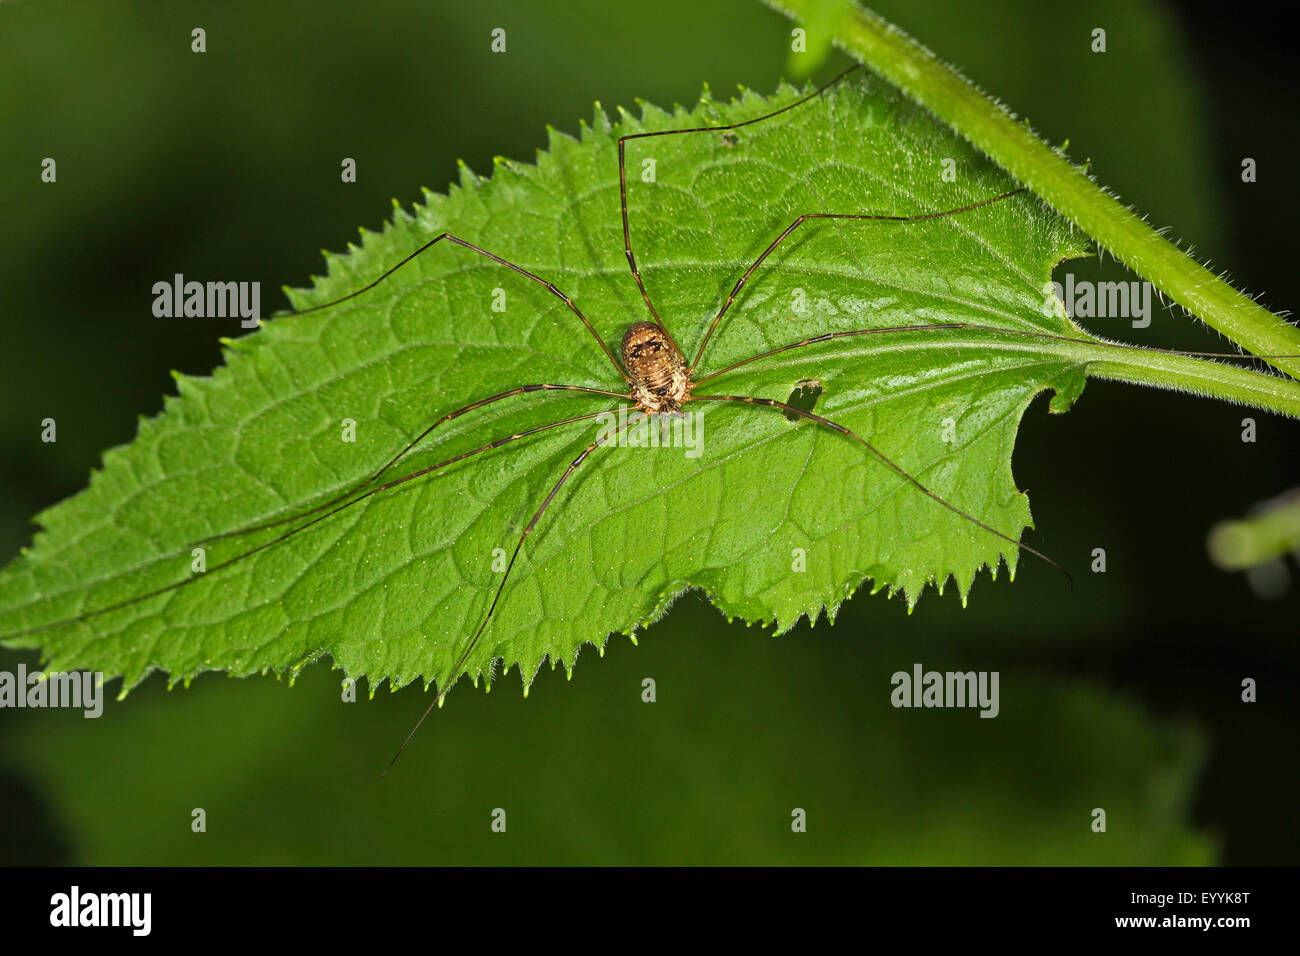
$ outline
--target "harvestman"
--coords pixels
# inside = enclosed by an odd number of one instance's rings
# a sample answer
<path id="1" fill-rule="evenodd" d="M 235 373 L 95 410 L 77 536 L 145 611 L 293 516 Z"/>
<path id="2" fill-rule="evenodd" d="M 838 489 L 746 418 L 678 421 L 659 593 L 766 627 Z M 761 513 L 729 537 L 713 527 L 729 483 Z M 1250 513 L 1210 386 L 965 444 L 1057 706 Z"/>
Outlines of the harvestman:
<path id="1" fill-rule="evenodd" d="M 522 547 L 569 477 L 595 450 L 647 416 L 679 413 L 690 402 L 727 402 L 767 407 L 830 429 L 860 444 L 886 467 L 930 499 L 974 525 L 1049 564 L 1070 580 L 1068 572 L 1045 554 L 988 525 L 938 495 L 855 432 L 827 418 L 785 402 L 752 396 L 695 393 L 699 385 L 767 357 L 836 339 L 898 332 L 980 330 L 1068 342 L 1078 340 L 1056 334 L 1014 330 L 965 322 L 910 325 L 826 333 L 770 349 L 696 379 L 696 369 L 721 321 L 750 278 L 785 239 L 812 220 L 915 222 L 960 214 L 1002 201 L 1025 191 L 1025 186 L 960 208 L 908 216 L 855 213 L 810 212 L 798 216 L 770 243 L 737 280 L 711 322 L 690 363 L 659 316 L 643 282 L 632 247 L 627 198 L 626 142 L 643 138 L 707 132 L 725 133 L 773 118 L 815 98 L 860 68 L 855 65 L 791 104 L 758 117 L 734 124 L 626 134 L 617 141 L 623 241 L 627 263 L 652 320 L 634 323 L 621 339 L 621 364 L 578 306 L 553 283 L 459 236 L 444 232 L 427 242 L 365 286 L 334 301 L 286 315 L 301 315 L 333 307 L 370 291 L 412 260 L 444 241 L 458 245 L 538 283 L 562 301 L 588 331 L 629 390 L 625 392 L 568 384 L 542 383 L 524 385 L 486 397 L 443 415 L 408 443 L 369 478 L 330 501 L 291 516 L 202 539 L 200 544 L 257 532 L 317 515 L 271 540 L 207 569 L 209 574 L 253 556 L 366 499 L 479 454 L 544 431 L 608 415 L 609 411 L 573 416 L 501 438 L 406 475 L 375 484 L 440 425 L 481 408 L 518 395 L 542 391 L 563 391 L 631 400 L 639 414 L 590 443 L 570 462 L 523 528 L 484 617 L 428 705 L 385 770 L 385 775 L 436 706 L 440 706 L 495 612 Z M 114 611 L 177 589 L 196 579 L 190 578 L 113 605 L 17 633 L 11 637 L 40 632 Z M 1115 344 L 1117 348 L 1145 351 L 1168 351 Z M 1180 354 L 1211 356 L 1221 353 L 1185 352 Z"/>

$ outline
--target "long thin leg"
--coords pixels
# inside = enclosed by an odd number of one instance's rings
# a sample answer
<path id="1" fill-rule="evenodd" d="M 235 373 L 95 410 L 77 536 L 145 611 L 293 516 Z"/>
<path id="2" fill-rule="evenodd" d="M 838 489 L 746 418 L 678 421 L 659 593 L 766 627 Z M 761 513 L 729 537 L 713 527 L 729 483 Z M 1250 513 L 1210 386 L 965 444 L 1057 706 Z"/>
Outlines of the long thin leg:
<path id="1" fill-rule="evenodd" d="M 607 440 L 613 438 L 630 426 L 639 422 L 646 416 L 642 414 L 631 418 L 614 430 L 606 432 L 585 448 L 569 465 L 538 508 L 521 534 L 487 612 L 479 626 L 451 669 L 446 678 L 438 688 L 435 696 L 402 743 L 381 776 L 386 776 L 434 708 L 441 705 L 447 693 L 464 665 L 494 613 L 524 543 L 561 488 L 570 476 L 593 451 Z"/>
<path id="2" fill-rule="evenodd" d="M 997 530 L 954 505 L 930 489 L 867 441 L 848 428 L 821 416 L 780 401 L 750 396 L 710 395 L 703 396 L 693 395 L 691 401 L 714 401 L 750 404 L 775 408 L 812 421 L 830 428 L 861 444 L 884 464 L 918 490 L 951 511 L 982 529 L 1047 563 L 1062 573 L 1073 589 L 1073 579 L 1065 568 L 1041 552 L 1013 537 Z"/>
<path id="3" fill-rule="evenodd" d="M 273 547 L 375 495 L 424 476 L 481 453 L 497 448 L 514 441 L 554 428 L 611 414 L 618 408 L 576 416 L 532 428 L 491 442 L 373 488 L 319 516 L 239 555 L 214 565 L 202 574 L 156 589 L 121 602 L 61 620 L 0 636 L 0 640 L 9 640 L 80 622 L 127 607 L 176 590 Z"/>
<path id="4" fill-rule="evenodd" d="M 797 342 L 765 351 L 711 373 L 695 381 L 696 388 L 713 379 L 764 358 L 783 352 L 845 337 L 913 331 L 946 331 L 964 329 L 975 327 L 965 323 L 936 323 L 907 326 L 899 326 L 826 333 Z"/>
<path id="5" fill-rule="evenodd" d="M 549 390 L 578 392 L 617 398 L 630 399 L 630 395 L 612 391 L 581 386 L 545 383 L 521 386 L 469 404 L 446 414 L 429 426 L 397 453 L 373 475 L 354 487 L 327 502 L 289 516 L 256 525 L 217 534 L 199 540 L 195 544 L 202 544 L 264 530 L 297 520 L 319 511 L 327 509 L 359 492 L 377 481 L 400 460 L 442 424 L 477 409 L 498 401 L 521 394 Z"/>
<path id="6" fill-rule="evenodd" d="M 652 137 L 707 132 L 717 132 L 737 129 L 775 117 L 812 99 L 860 68 L 860 64 L 855 64 L 815 91 L 786 106 L 759 117 L 730 125 L 690 128 L 630 134 L 620 137 L 617 143 L 621 209 L 625 254 L 634 279 L 655 322 L 668 339 L 676 343 L 657 313 L 641 277 L 631 245 L 627 195 L 627 184 L 625 162 L 625 143 L 630 140 Z"/>
<path id="7" fill-rule="evenodd" d="M 402 267 L 441 241 L 447 240 L 509 268 L 519 274 L 543 286 L 562 301 L 580 320 L 600 347 L 616 370 L 630 386 L 631 380 L 601 337 L 575 303 L 551 282 L 518 265 L 453 234 L 444 232 L 412 252 L 373 281 L 353 292 L 327 303 L 287 314 L 302 315 L 335 306 L 373 289 Z"/>
<path id="8" fill-rule="evenodd" d="M 1175 350 L 1085 339 L 1051 333 L 1012 329 L 975 323 L 956 322 L 887 327 L 826 333 L 759 353 L 695 380 L 696 387 L 725 374 L 764 358 L 784 352 L 840 338 L 912 331 L 937 331 L 972 330 L 989 331 L 1002 334 L 1113 348 L 1124 350 L 1193 357 L 1243 359 L 1300 358 L 1300 355 L 1230 353 Z"/>
<path id="9" fill-rule="evenodd" d="M 717 327 L 735 299 L 751 276 L 776 248 L 801 225 L 807 221 L 824 219 L 842 220 L 884 221 L 906 223 L 946 217 L 974 210 L 1006 199 L 1025 191 L 1027 187 L 1020 187 L 1014 190 L 962 207 L 930 213 L 905 216 L 872 214 L 810 213 L 799 216 L 777 236 L 775 240 L 765 249 L 736 282 L 720 309 L 712 321 L 690 367 L 692 375 Z"/>

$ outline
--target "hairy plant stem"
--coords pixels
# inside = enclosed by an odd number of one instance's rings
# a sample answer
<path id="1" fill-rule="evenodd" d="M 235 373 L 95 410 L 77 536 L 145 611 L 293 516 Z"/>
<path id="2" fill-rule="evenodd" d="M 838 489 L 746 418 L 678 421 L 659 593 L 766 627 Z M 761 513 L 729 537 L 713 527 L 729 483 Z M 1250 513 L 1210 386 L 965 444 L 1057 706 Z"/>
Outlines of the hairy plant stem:
<path id="1" fill-rule="evenodd" d="M 812 0 L 764 0 L 767 4 L 806 23 L 830 23 L 833 43 L 913 98 L 992 158 L 1032 191 L 1161 292 L 1244 349 L 1261 356 L 1300 356 L 1300 331 L 1203 267 L 1150 227 L 1059 152 L 1042 141 L 1029 128 L 924 47 L 878 15 L 849 4 Z M 1156 362 L 1140 366 L 1101 360 L 1090 367 L 1095 374 L 1158 387 L 1181 387 L 1198 392 L 1198 382 L 1227 388 L 1219 372 L 1198 370 L 1181 362 Z M 1300 383 L 1238 369 L 1228 395 L 1211 390 L 1207 393 L 1289 414 L 1300 399 Z M 1300 377 L 1300 357 L 1267 358 L 1268 363 L 1294 377 Z M 1262 380 L 1250 386 L 1251 376 Z"/>

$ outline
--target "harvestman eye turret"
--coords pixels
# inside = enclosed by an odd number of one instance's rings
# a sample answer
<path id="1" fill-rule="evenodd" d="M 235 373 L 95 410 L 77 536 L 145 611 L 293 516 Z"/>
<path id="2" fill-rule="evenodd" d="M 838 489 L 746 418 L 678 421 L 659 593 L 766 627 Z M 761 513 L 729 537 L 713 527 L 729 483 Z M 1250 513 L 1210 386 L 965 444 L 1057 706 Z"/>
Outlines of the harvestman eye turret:
<path id="1" fill-rule="evenodd" d="M 587 445 L 565 468 L 520 533 L 505 570 L 478 625 L 460 651 L 432 700 L 387 767 L 386 774 L 435 706 L 441 705 L 499 606 L 522 548 L 569 477 L 594 452 L 647 415 L 675 414 L 692 402 L 743 404 L 768 408 L 831 430 L 851 440 L 913 488 L 977 528 L 1053 566 L 1069 580 L 1068 572 L 1041 552 L 982 521 L 937 494 L 854 431 L 823 416 L 778 400 L 743 395 L 697 394 L 697 389 L 711 380 L 774 355 L 838 339 L 903 333 L 983 330 L 1005 335 L 1052 340 L 1097 342 L 1048 333 L 955 322 L 829 332 L 773 348 L 696 378 L 696 370 L 715 332 L 748 281 L 785 239 L 807 224 L 822 220 L 911 223 L 958 215 L 1010 199 L 1025 191 L 1021 187 L 959 208 L 909 215 L 810 211 L 796 217 L 741 274 L 713 318 L 690 363 L 657 312 L 643 281 L 633 252 L 628 211 L 625 155 L 627 144 L 643 138 L 701 133 L 726 133 L 774 118 L 819 96 L 859 68 L 854 66 L 818 89 L 777 110 L 740 123 L 629 134 L 619 137 L 617 151 L 624 250 L 631 273 L 652 320 L 633 323 L 622 338 L 620 363 L 576 303 L 550 281 L 461 237 L 443 231 L 366 285 L 334 301 L 289 314 L 302 315 L 334 307 L 371 290 L 414 259 L 440 244 L 450 243 L 511 270 L 551 292 L 580 321 L 622 381 L 627 391 L 560 383 L 525 384 L 480 399 L 442 415 L 364 480 L 323 504 L 288 516 L 203 539 L 199 544 L 292 525 L 272 539 L 207 569 L 206 577 L 279 544 L 357 504 L 465 460 L 546 431 L 610 415 L 610 409 L 574 416 L 502 437 L 409 474 L 386 478 L 395 465 L 443 424 L 493 404 L 533 392 L 556 391 L 608 397 L 630 403 L 640 413 Z M 199 578 L 190 577 L 127 600 L 5 636 L 12 638 L 86 621 L 186 586 Z M 1167 350 L 1103 343 L 1117 349 L 1158 352 Z M 1237 354 L 1185 352 L 1177 354 L 1240 358 Z"/>

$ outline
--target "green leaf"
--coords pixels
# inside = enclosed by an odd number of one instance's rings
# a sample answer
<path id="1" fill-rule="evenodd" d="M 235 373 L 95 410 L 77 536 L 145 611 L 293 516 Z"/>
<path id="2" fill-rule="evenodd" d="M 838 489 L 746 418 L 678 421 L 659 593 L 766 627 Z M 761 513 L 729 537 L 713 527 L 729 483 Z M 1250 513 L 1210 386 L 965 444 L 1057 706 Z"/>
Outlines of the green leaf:
<path id="1" fill-rule="evenodd" d="M 562 383 L 621 390 L 623 380 L 575 316 L 542 286 L 464 249 L 442 242 L 373 290 L 318 314 L 278 318 L 228 346 L 226 365 L 206 379 L 177 376 L 178 392 L 129 446 L 111 450 L 86 491 L 44 512 L 34 547 L 0 573 L 0 633 L 11 634 L 88 613 L 194 576 L 188 585 L 108 613 L 8 640 L 12 646 L 41 646 L 51 667 L 98 669 L 131 687 L 155 668 L 183 680 L 205 670 L 293 672 L 324 655 L 373 683 L 443 680 L 488 610 L 517 537 L 570 461 L 608 429 L 595 419 L 542 432 L 387 491 L 232 566 L 192 576 L 192 548 L 199 540 L 294 514 L 347 492 L 443 413 L 525 383 Z M 954 580 L 964 600 L 981 567 L 1018 566 L 1017 549 L 928 498 L 844 435 L 763 406 L 690 403 L 703 434 L 697 458 L 680 447 L 598 447 L 562 488 L 523 549 L 494 616 L 467 662 L 469 674 L 488 673 L 495 658 L 520 667 L 526 686 L 545 659 L 571 666 L 582 645 L 645 626 L 687 588 L 701 588 L 725 615 L 788 629 L 802 616 L 834 611 L 865 579 L 914 603 L 926 584 Z M 697 391 L 785 400 L 802 380 L 821 383 L 815 411 L 855 431 L 947 501 L 1015 539 L 1031 520 L 1026 496 L 1014 484 L 1010 462 L 1020 416 L 1035 394 L 1051 388 L 1061 412 L 1081 391 L 1086 363 L 1059 342 L 1013 334 L 1038 331 L 1087 339 L 1043 294 L 1054 263 L 1085 252 L 1080 236 L 1025 194 L 958 215 L 915 223 L 811 221 L 792 233 L 742 291 L 702 359 L 699 376 L 775 347 L 832 331 L 956 322 L 987 326 L 850 337 L 782 353 L 711 381 Z M 633 140 L 626 147 L 632 239 L 648 292 L 689 359 L 736 278 L 799 213 L 921 214 L 964 206 L 1015 188 L 1005 175 L 890 88 L 861 74 L 779 117 L 735 131 Z M 611 127 L 601 110 L 577 140 L 555 132 L 535 167 L 500 160 L 490 181 L 463 168 L 460 182 L 329 261 L 329 276 L 290 296 L 296 309 L 322 304 L 357 290 L 438 233 L 449 230 L 553 282 L 576 302 L 615 352 L 626 327 L 647 317 L 622 251 L 616 141 L 621 133 L 740 122 L 793 102 L 801 93 L 785 87 L 771 100 L 752 94 L 668 114 L 652 107 Z M 498 402 L 443 425 L 393 472 L 411 472 L 493 441 L 561 419 L 616 407 L 614 399 L 545 391 Z M 279 529 L 205 544 L 210 569 L 274 537 Z"/>

